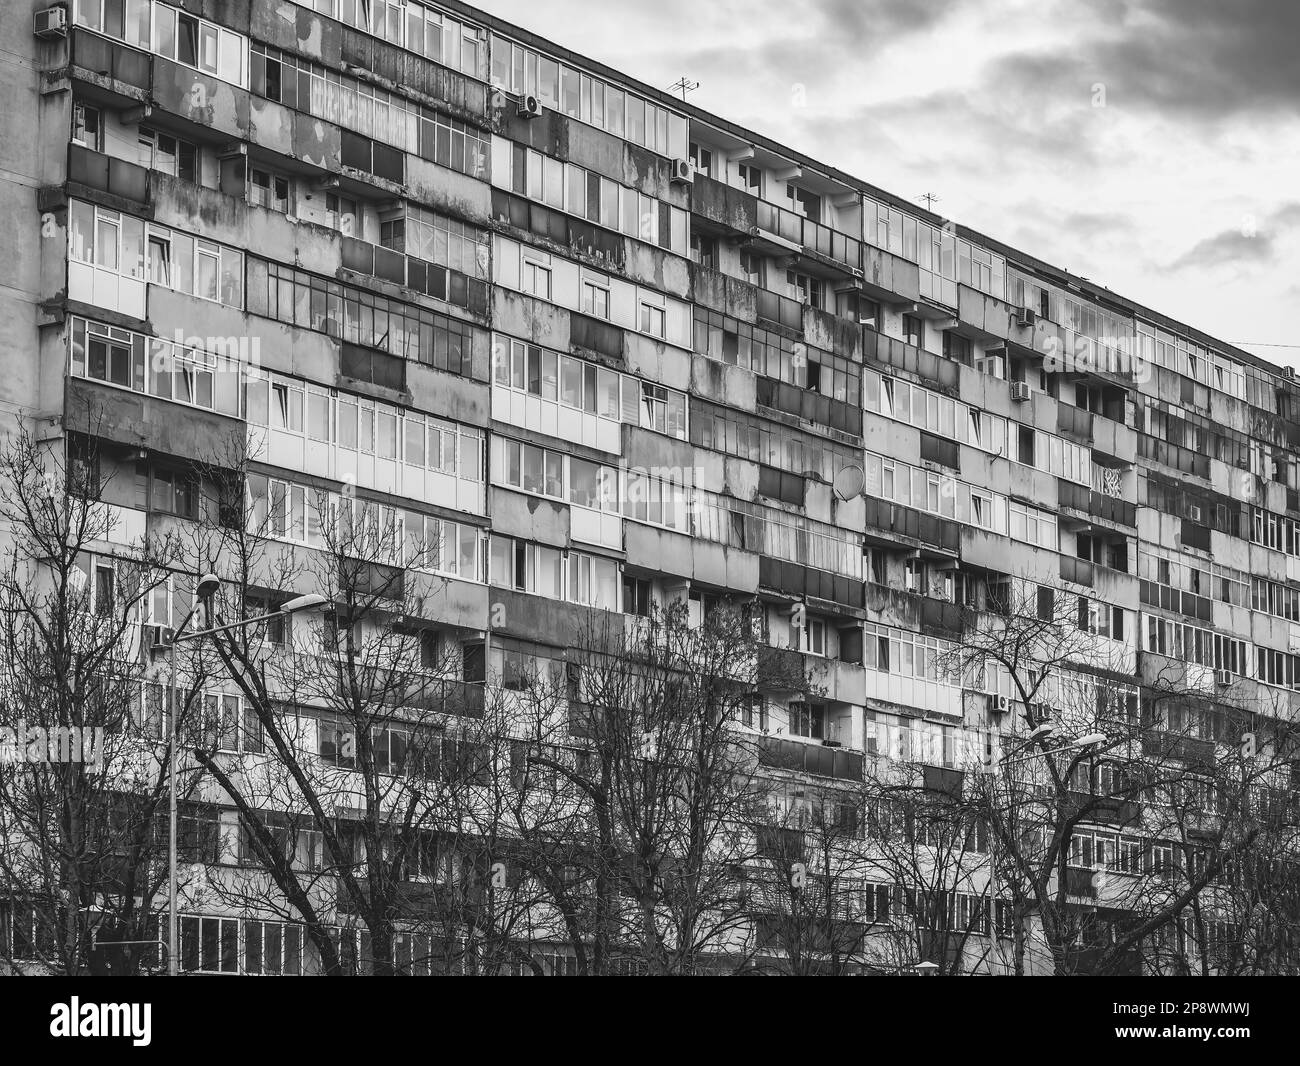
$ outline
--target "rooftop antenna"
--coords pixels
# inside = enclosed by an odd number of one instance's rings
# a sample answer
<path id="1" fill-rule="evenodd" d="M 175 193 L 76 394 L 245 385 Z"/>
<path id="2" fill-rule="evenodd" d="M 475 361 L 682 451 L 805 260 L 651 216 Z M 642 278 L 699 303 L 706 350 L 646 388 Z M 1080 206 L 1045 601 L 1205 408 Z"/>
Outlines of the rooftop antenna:
<path id="1" fill-rule="evenodd" d="M 683 76 L 669 88 L 669 91 L 674 92 L 680 91 L 682 99 L 685 103 L 687 93 L 695 90 L 700 87 L 700 82 L 691 80 L 687 76 Z"/>
<path id="2" fill-rule="evenodd" d="M 917 199 L 925 202 L 927 209 L 932 211 L 934 203 L 938 202 L 941 198 L 937 195 L 929 192 L 919 195 Z"/>

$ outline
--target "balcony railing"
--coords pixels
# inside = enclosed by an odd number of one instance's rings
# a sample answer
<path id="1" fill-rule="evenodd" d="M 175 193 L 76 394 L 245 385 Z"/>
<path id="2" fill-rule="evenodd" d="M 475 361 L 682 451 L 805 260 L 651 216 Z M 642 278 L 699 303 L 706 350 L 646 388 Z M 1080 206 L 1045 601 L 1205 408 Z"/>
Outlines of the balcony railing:
<path id="1" fill-rule="evenodd" d="M 460 306 L 478 314 L 487 314 L 488 286 L 486 281 L 470 277 L 458 271 L 422 260 L 398 250 L 372 244 L 345 236 L 342 243 L 342 265 L 347 269 L 394 283 L 440 300 Z"/>
<path id="2" fill-rule="evenodd" d="M 806 253 L 811 253 L 846 267 L 851 272 L 860 272 L 862 268 L 862 242 L 793 211 L 760 200 L 757 204 L 757 224 L 759 229 L 776 235 L 784 241 L 800 245 Z"/>
<path id="3" fill-rule="evenodd" d="M 763 766 L 843 780 L 862 781 L 865 757 L 862 753 L 776 737 L 761 737 L 759 744 L 759 763 Z"/>
<path id="4" fill-rule="evenodd" d="M 145 205 L 150 202 L 149 172 L 146 168 L 133 163 L 97 152 L 77 144 L 69 144 L 68 181 Z"/>
<path id="5" fill-rule="evenodd" d="M 143 90 L 148 90 L 151 85 L 152 56 L 135 48 L 109 41 L 93 33 L 82 30 L 74 30 L 72 37 L 72 62 L 73 66 Z"/>
<path id="6" fill-rule="evenodd" d="M 758 317 L 792 329 L 802 331 L 804 303 L 760 287 L 755 286 L 757 311 Z"/>

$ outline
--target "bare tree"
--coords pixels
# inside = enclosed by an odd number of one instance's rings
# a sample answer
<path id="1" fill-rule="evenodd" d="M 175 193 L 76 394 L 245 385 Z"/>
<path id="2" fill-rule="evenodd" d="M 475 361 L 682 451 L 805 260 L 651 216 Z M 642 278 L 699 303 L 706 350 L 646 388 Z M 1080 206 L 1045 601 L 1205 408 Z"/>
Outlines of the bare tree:
<path id="1" fill-rule="evenodd" d="M 947 668 L 971 687 L 1005 695 L 1009 723 L 983 772 L 970 776 L 969 804 L 990 829 L 992 873 L 999 892 L 1009 897 L 1013 917 L 1015 973 L 1025 972 L 1034 920 L 1053 972 L 1135 972 L 1142 967 L 1144 946 L 1167 939 L 1188 912 L 1208 900 L 1207 889 L 1233 855 L 1248 852 L 1260 829 L 1250 816 L 1249 798 L 1273 764 L 1272 749 L 1250 764 L 1232 760 L 1244 716 L 1206 698 L 1180 674 L 1139 688 L 1135 665 L 1122 648 L 1089 631 L 1083 603 L 1037 587 L 1017 585 L 1003 615 L 970 615 L 962 643 L 949 653 Z M 1226 746 L 1181 735 L 1189 706 L 1200 720 L 1207 705 L 1238 723 L 1223 726 Z M 1168 709 L 1183 710 L 1169 720 Z"/>
<path id="2" fill-rule="evenodd" d="M 441 552 L 458 550 L 443 542 L 437 523 L 344 493 L 284 491 L 237 460 L 222 465 L 229 471 L 225 522 L 206 525 L 196 537 L 193 552 L 227 580 L 216 624 L 254 621 L 211 637 L 216 674 L 229 680 L 240 706 L 192 752 L 227 794 L 238 812 L 242 871 L 218 886 L 226 903 L 256 914 L 272 913 L 302 924 L 314 967 L 331 976 L 359 971 L 387 975 L 456 968 L 464 962 L 464 938 L 442 937 L 450 914 L 466 915 L 484 890 L 482 851 L 468 836 L 473 806 L 490 778 L 490 749 L 476 724 L 483 711 L 482 687 L 460 683 L 460 655 L 444 643 L 430 621 L 443 580 L 434 575 Z M 322 616 L 274 617 L 276 607 L 308 588 L 325 599 Z"/>
<path id="3" fill-rule="evenodd" d="M 176 554 L 169 538 L 131 530 L 115 499 L 127 499 L 112 481 L 111 460 L 102 461 L 91 437 L 38 441 L 21 423 L 0 452 L 0 520 L 7 529 L 9 546 L 0 571 L 0 633 L 4 758 L 0 762 L 0 886 L 9 910 L 13 971 L 30 964 L 63 973 L 133 974 L 160 964 L 158 910 L 165 905 L 168 761 L 173 755 L 164 741 L 162 708 L 150 709 L 143 696 L 149 670 L 143 623 L 155 598 L 185 597 L 185 578 L 167 571 Z M 179 775 L 180 796 L 195 796 L 200 775 L 190 770 Z"/>
<path id="4" fill-rule="evenodd" d="M 622 968 L 659 974 L 728 970 L 744 963 L 749 916 L 738 897 L 739 871 L 755 859 L 753 827 L 770 789 L 760 774 L 754 737 L 738 728 L 743 708 L 752 704 L 757 668 L 756 644 L 740 610 L 723 606 L 692 626 L 686 603 L 673 603 L 642 618 L 593 612 L 555 673 L 530 678 L 518 695 L 507 730 L 514 739 L 517 799 L 509 805 L 508 826 L 527 876 L 543 888 L 559 929 L 577 952 L 579 972 L 601 974 Z"/>

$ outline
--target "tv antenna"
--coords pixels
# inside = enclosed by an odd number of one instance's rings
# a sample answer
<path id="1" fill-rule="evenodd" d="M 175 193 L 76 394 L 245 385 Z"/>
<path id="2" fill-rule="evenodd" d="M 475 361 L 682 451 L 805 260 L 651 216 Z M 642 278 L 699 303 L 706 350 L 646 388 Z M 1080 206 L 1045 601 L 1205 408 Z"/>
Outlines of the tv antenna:
<path id="1" fill-rule="evenodd" d="M 925 202 L 927 209 L 932 211 L 934 203 L 938 202 L 941 198 L 935 194 L 928 192 L 918 196 L 917 199 Z"/>
<path id="2" fill-rule="evenodd" d="M 669 91 L 674 92 L 680 91 L 682 99 L 685 103 L 687 92 L 694 91 L 700 87 L 700 82 L 692 80 L 683 75 L 679 80 L 669 87 Z"/>

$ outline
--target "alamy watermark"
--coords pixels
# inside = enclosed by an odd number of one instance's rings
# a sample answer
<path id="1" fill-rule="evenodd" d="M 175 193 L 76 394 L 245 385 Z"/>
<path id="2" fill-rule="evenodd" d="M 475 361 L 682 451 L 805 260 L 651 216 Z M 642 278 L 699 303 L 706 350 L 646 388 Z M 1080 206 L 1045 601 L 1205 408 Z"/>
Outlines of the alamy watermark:
<path id="1" fill-rule="evenodd" d="M 18 763 L 41 764 L 64 763 L 81 763 L 91 768 L 99 768 L 104 761 L 105 732 L 102 727 L 57 726 L 53 727 L 30 726 L 21 718 L 14 726 L 0 726 L 0 765 Z"/>

